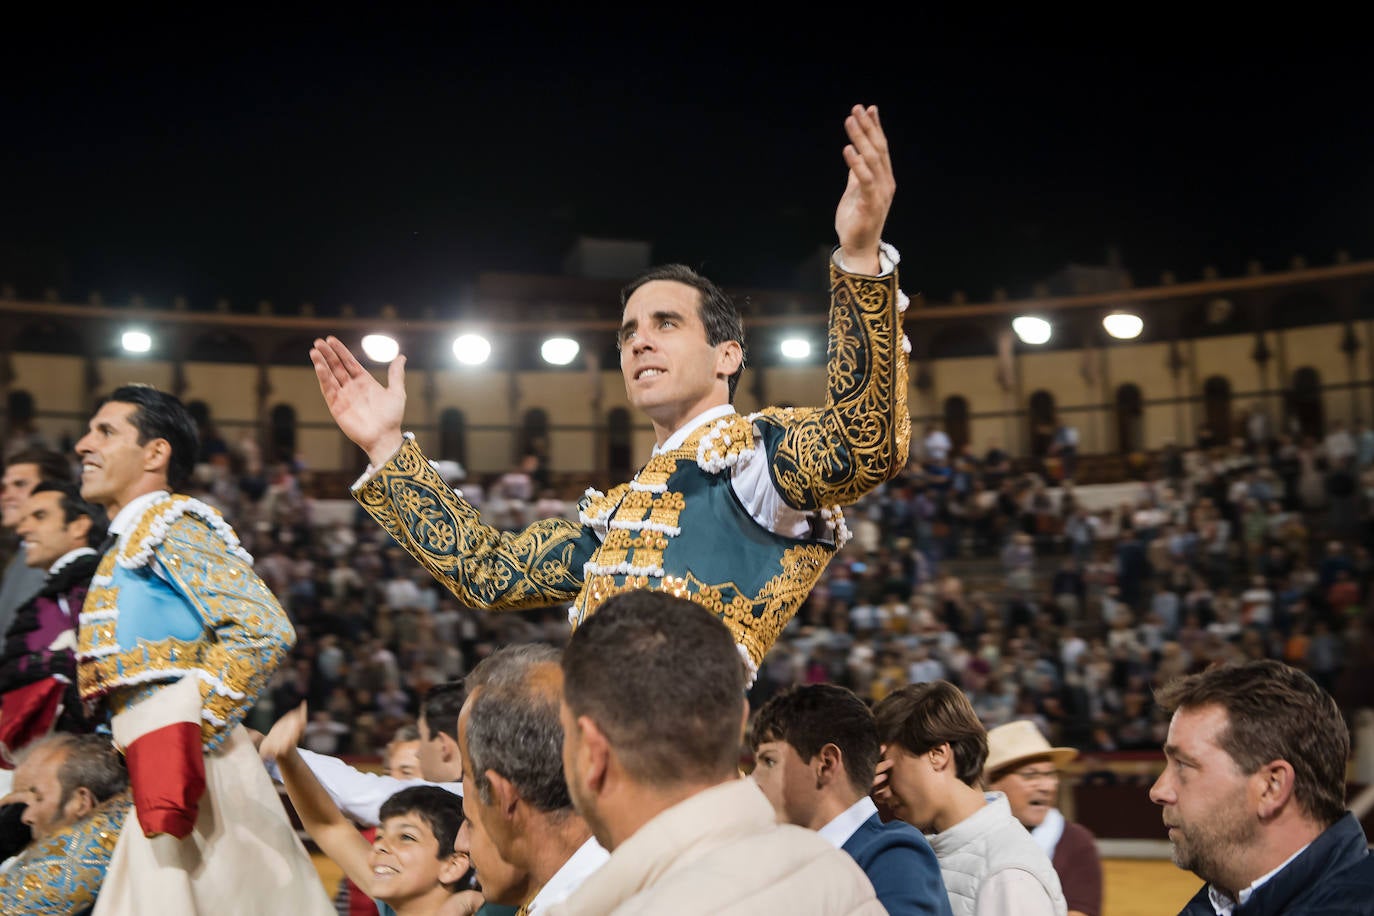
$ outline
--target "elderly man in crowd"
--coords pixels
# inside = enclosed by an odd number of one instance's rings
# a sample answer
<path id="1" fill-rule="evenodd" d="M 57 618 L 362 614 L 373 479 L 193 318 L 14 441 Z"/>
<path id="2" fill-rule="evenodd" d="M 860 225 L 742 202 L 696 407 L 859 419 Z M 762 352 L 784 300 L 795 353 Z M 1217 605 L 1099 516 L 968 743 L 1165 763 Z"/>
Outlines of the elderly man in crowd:
<path id="1" fill-rule="evenodd" d="M 1273 660 L 1218 666 L 1165 684 L 1156 698 L 1172 715 L 1165 747 L 1166 767 L 1149 794 L 1161 808 L 1176 864 L 1207 882 L 1182 911 L 1182 916 L 1374 914 L 1374 865 L 1361 824 L 1344 806 L 1350 735 L 1334 700 L 1306 674 Z"/>
<path id="2" fill-rule="evenodd" d="M 538 643 L 501 648 L 478 664 L 467 680 L 469 694 L 458 719 L 458 735 L 466 790 L 465 813 L 471 854 L 484 897 L 493 903 L 521 905 L 525 913 L 541 913 L 566 898 L 607 861 L 607 853 L 593 836 L 587 823 L 574 809 L 562 769 L 563 732 L 560 717 L 562 676 L 558 650 Z"/>
<path id="3" fill-rule="evenodd" d="M 23 820 L 31 828 L 33 839 L 23 851 L 0 867 L 0 914 L 87 914 L 102 886 L 112 851 L 112 840 L 120 831 L 131 806 L 124 762 L 106 736 L 58 734 L 38 739 L 27 747 L 14 774 L 14 791 L 5 799 L 24 806 Z"/>
<path id="4" fill-rule="evenodd" d="M 1018 720 L 988 731 L 989 754 L 984 768 L 989 788 L 1006 796 L 1013 815 L 1027 830 L 1049 857 L 1060 880 L 1070 916 L 1102 916 L 1103 871 L 1094 836 L 1084 826 L 1067 821 L 1057 807 L 1060 769 L 1079 754 L 1075 748 L 1052 747 L 1032 721 Z"/>

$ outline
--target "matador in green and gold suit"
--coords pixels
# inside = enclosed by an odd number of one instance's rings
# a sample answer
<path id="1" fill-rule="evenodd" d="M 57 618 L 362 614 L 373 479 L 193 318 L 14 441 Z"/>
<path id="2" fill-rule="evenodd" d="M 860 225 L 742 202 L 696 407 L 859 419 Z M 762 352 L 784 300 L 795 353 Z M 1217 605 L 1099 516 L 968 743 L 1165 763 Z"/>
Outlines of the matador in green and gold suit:
<path id="1" fill-rule="evenodd" d="M 728 625 L 752 670 L 756 669 L 848 534 L 841 510 L 899 472 L 906 463 L 910 432 L 906 398 L 908 345 L 901 326 L 907 299 L 898 288 L 896 249 L 882 245 L 880 277 L 852 274 L 831 257 L 826 400 L 822 407 L 764 409 L 746 417 L 727 404 L 705 411 L 674 432 L 630 481 L 605 492 L 589 490 L 580 505 L 579 520 L 547 519 L 510 533 L 483 524 L 478 511 L 447 485 L 410 437 L 381 468 L 371 469 L 352 491 L 360 503 L 408 551 L 467 606 L 486 609 L 529 609 L 572 600 L 570 619 L 574 628 L 612 594 L 634 588 L 666 589 L 711 609 Z"/>

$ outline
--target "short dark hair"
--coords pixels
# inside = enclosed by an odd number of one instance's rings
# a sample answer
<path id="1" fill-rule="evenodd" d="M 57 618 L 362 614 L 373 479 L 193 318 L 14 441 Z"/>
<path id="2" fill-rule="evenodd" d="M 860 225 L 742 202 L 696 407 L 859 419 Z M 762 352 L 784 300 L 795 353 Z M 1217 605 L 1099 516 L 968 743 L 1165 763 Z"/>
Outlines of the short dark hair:
<path id="1" fill-rule="evenodd" d="M 403 789 L 386 798 L 379 810 L 380 821 L 413 813 L 422 819 L 431 830 L 438 841 L 438 857 L 441 861 L 454 853 L 456 837 L 463 820 L 462 798 L 454 793 L 436 786 L 422 785 Z"/>
<path id="2" fill-rule="evenodd" d="M 430 733 L 431 740 L 440 733 L 447 734 L 456 741 L 458 717 L 467 694 L 464 681 L 451 681 L 432 686 L 423 697 L 421 705 L 421 714 Z"/>
<path id="3" fill-rule="evenodd" d="M 199 437 L 195 421 L 183 403 L 174 395 L 145 384 L 130 384 L 117 387 L 104 401 L 133 404 L 136 408 L 129 419 L 139 434 L 138 444 L 142 445 L 151 440 L 161 438 L 168 442 L 171 452 L 167 467 L 167 481 L 170 489 L 177 490 L 190 479 L 199 455 Z"/>
<path id="4" fill-rule="evenodd" d="M 1228 754 L 1245 774 L 1253 774 L 1265 765 L 1282 758 L 1295 769 L 1294 793 L 1299 806 L 1310 816 L 1327 827 L 1345 815 L 1346 772 L 1350 749 L 1349 730 L 1334 700 L 1309 675 L 1273 659 L 1213 666 L 1201 672 L 1173 679 L 1155 692 L 1156 700 L 1169 713 L 1214 705 L 1225 709 L 1228 725 L 1216 738 L 1217 745 Z"/>
<path id="5" fill-rule="evenodd" d="M 66 523 L 71 523 L 81 516 L 91 519 L 91 525 L 87 537 L 87 544 L 91 547 L 98 547 L 104 540 L 108 525 L 108 518 L 105 509 L 82 498 L 79 487 L 70 483 L 42 480 L 33 489 L 31 495 L 43 492 L 58 492 L 62 497 L 60 503 Z"/>
<path id="6" fill-rule="evenodd" d="M 833 744 L 839 749 L 850 784 L 860 795 L 868 794 L 881 753 L 874 717 L 867 704 L 853 691 L 837 685 L 820 683 L 791 687 L 769 699 L 757 712 L 752 730 L 752 746 L 755 751 L 763 743 L 781 741 L 791 746 L 802 760 L 809 763 L 826 744 Z"/>
<path id="7" fill-rule="evenodd" d="M 702 780 L 716 780 L 738 772 L 747 674 L 741 654 L 725 624 L 708 610 L 688 600 L 665 592 L 637 589 L 612 596 L 574 631 L 563 654 L 564 699 L 574 717 L 589 716 L 606 735 L 630 776 L 646 784 L 666 787 Z"/>
<path id="8" fill-rule="evenodd" d="M 958 778 L 967 785 L 978 788 L 988 753 L 988 743 L 986 731 L 967 697 L 960 688 L 944 680 L 905 685 L 890 693 L 875 706 L 874 713 L 880 741 L 885 744 L 896 744 L 912 754 L 922 754 L 948 742 L 953 754 Z"/>
<path id="9" fill-rule="evenodd" d="M 39 481 L 72 482 L 75 476 L 72 459 L 61 453 L 47 448 L 26 448 L 5 459 L 4 466 L 7 468 L 15 465 L 29 464 L 37 466 Z"/>
<path id="10" fill-rule="evenodd" d="M 473 669 L 478 683 L 470 685 L 471 695 L 465 731 L 466 749 L 471 762 L 473 786 L 484 804 L 493 802 L 487 771 L 494 771 L 512 783 L 521 798 L 543 813 L 571 814 L 573 807 L 562 766 L 563 731 L 560 716 L 559 652 L 545 644 L 522 644 L 499 649 Z"/>
<path id="11" fill-rule="evenodd" d="M 681 283 L 697 290 L 699 294 L 699 316 L 705 329 L 707 342 L 711 347 L 729 341 L 736 341 L 741 349 L 740 367 L 729 378 L 729 398 L 732 403 L 736 389 L 745 366 L 746 345 L 742 319 L 740 313 L 729 296 L 712 281 L 685 265 L 669 264 L 648 269 L 633 279 L 622 288 L 620 300 L 622 309 L 636 290 L 647 283 L 655 281 L 669 281 Z"/>

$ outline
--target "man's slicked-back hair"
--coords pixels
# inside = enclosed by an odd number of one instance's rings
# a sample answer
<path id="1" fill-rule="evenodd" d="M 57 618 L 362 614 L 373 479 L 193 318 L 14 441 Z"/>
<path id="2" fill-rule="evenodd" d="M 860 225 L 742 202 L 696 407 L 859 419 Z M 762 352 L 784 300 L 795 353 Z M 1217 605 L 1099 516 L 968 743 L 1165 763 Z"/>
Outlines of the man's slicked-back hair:
<path id="1" fill-rule="evenodd" d="M 461 797 L 447 790 L 435 786 L 424 785 L 405 788 L 389 796 L 382 804 L 379 810 L 379 817 L 381 821 L 413 813 L 427 824 L 438 841 L 438 859 L 445 859 L 453 854 L 457 834 L 464 817 Z"/>
<path id="2" fill-rule="evenodd" d="M 456 741 L 459 714 L 467 694 L 466 681 L 460 680 L 437 684 L 428 689 L 421 702 L 421 713 L 432 740 L 440 733 L 446 734 Z"/>
<path id="3" fill-rule="evenodd" d="M 1231 757 L 1244 774 L 1252 774 L 1275 760 L 1286 760 L 1295 772 L 1294 794 L 1299 806 L 1312 818 L 1327 827 L 1343 817 L 1345 811 L 1346 772 L 1350 749 L 1350 733 L 1335 701 L 1309 675 L 1273 659 L 1214 666 L 1203 671 L 1171 680 L 1156 691 L 1156 701 L 1169 713 L 1215 705 L 1225 710 L 1228 726 L 1215 738 L 1217 745 Z"/>
<path id="4" fill-rule="evenodd" d="M 896 744 L 912 754 L 924 754 L 947 742 L 952 750 L 958 779 L 971 787 L 980 787 L 982 773 L 988 754 L 988 743 L 986 731 L 967 697 L 959 687 L 947 681 L 938 680 L 904 686 L 890 693 L 879 702 L 874 710 L 879 738 L 883 744 Z"/>
<path id="5" fill-rule="evenodd" d="M 802 760 L 809 763 L 826 744 L 833 744 L 839 749 L 850 784 L 861 795 L 868 794 L 881 753 L 876 726 L 872 712 L 864 701 L 851 690 L 834 684 L 809 684 L 790 688 L 770 698 L 756 714 L 751 735 L 754 751 L 763 743 L 779 741 L 790 745 Z"/>
<path id="6" fill-rule="evenodd" d="M 193 418 L 183 403 L 175 396 L 148 385 L 131 384 L 117 387 L 104 401 L 133 404 L 136 408 L 129 420 L 139 432 L 138 444 L 161 438 L 168 442 L 171 452 L 167 467 L 167 481 L 170 488 L 176 491 L 191 478 L 199 453 L 199 434 Z"/>
<path id="7" fill-rule="evenodd" d="M 740 367 L 729 378 L 729 398 L 732 403 L 738 383 L 746 364 L 745 356 L 747 352 L 742 318 L 733 301 L 713 282 L 686 265 L 668 264 L 646 270 L 623 287 L 621 293 L 622 310 L 636 290 L 647 283 L 655 281 L 673 281 L 692 287 L 699 293 L 699 316 L 705 329 L 707 343 L 712 346 L 729 341 L 736 341 L 741 349 Z"/>
<path id="8" fill-rule="evenodd" d="M 604 732 L 627 773 L 642 783 L 662 787 L 725 779 L 738 771 L 746 680 L 746 666 L 726 625 L 708 610 L 686 599 L 662 592 L 639 589 L 612 596 L 575 630 L 563 655 L 564 699 L 574 717 L 588 716 Z"/>
<path id="9" fill-rule="evenodd" d="M 65 522 L 69 524 L 82 516 L 91 519 L 91 525 L 87 535 L 87 546 L 98 547 L 105 538 L 108 525 L 108 518 L 105 509 L 82 498 L 79 487 L 71 483 L 42 480 L 34 487 L 32 494 L 44 492 L 55 492 L 61 495 L 60 505 L 62 509 Z"/>
<path id="10" fill-rule="evenodd" d="M 73 462 L 68 456 L 54 450 L 43 448 L 25 448 L 4 461 L 4 467 L 25 464 L 37 466 L 39 480 L 66 483 L 74 482 Z"/>
<path id="11" fill-rule="evenodd" d="M 465 738 L 472 771 L 473 787 L 485 805 L 493 801 L 488 771 L 495 772 L 511 782 L 522 799 L 541 812 L 558 815 L 572 814 L 572 802 L 562 768 L 563 731 L 560 716 L 561 692 L 560 651 L 546 644 L 520 644 L 501 648 L 475 666 L 467 681 L 471 697 L 467 714 Z"/>

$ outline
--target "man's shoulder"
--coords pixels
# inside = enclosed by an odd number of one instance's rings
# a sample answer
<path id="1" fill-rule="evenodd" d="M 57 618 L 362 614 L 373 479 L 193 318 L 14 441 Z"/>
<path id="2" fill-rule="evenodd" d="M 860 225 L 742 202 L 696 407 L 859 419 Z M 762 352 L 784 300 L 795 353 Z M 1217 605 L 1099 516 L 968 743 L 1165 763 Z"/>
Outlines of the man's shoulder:
<path id="1" fill-rule="evenodd" d="M 894 849 L 910 849 L 928 852 L 933 856 L 929 843 L 921 832 L 909 823 L 895 819 L 884 823 L 875 815 L 862 823 L 844 844 L 842 848 L 855 854 L 861 851 L 875 853 L 884 852 Z"/>
<path id="2" fill-rule="evenodd" d="M 235 530 L 213 506 L 193 497 L 177 494 L 155 502 L 146 508 L 131 527 L 120 548 L 120 565 L 134 567 L 145 564 L 153 553 L 163 551 L 174 545 L 193 545 L 206 548 L 218 547 L 251 563 L 253 558 L 242 549 Z"/>

